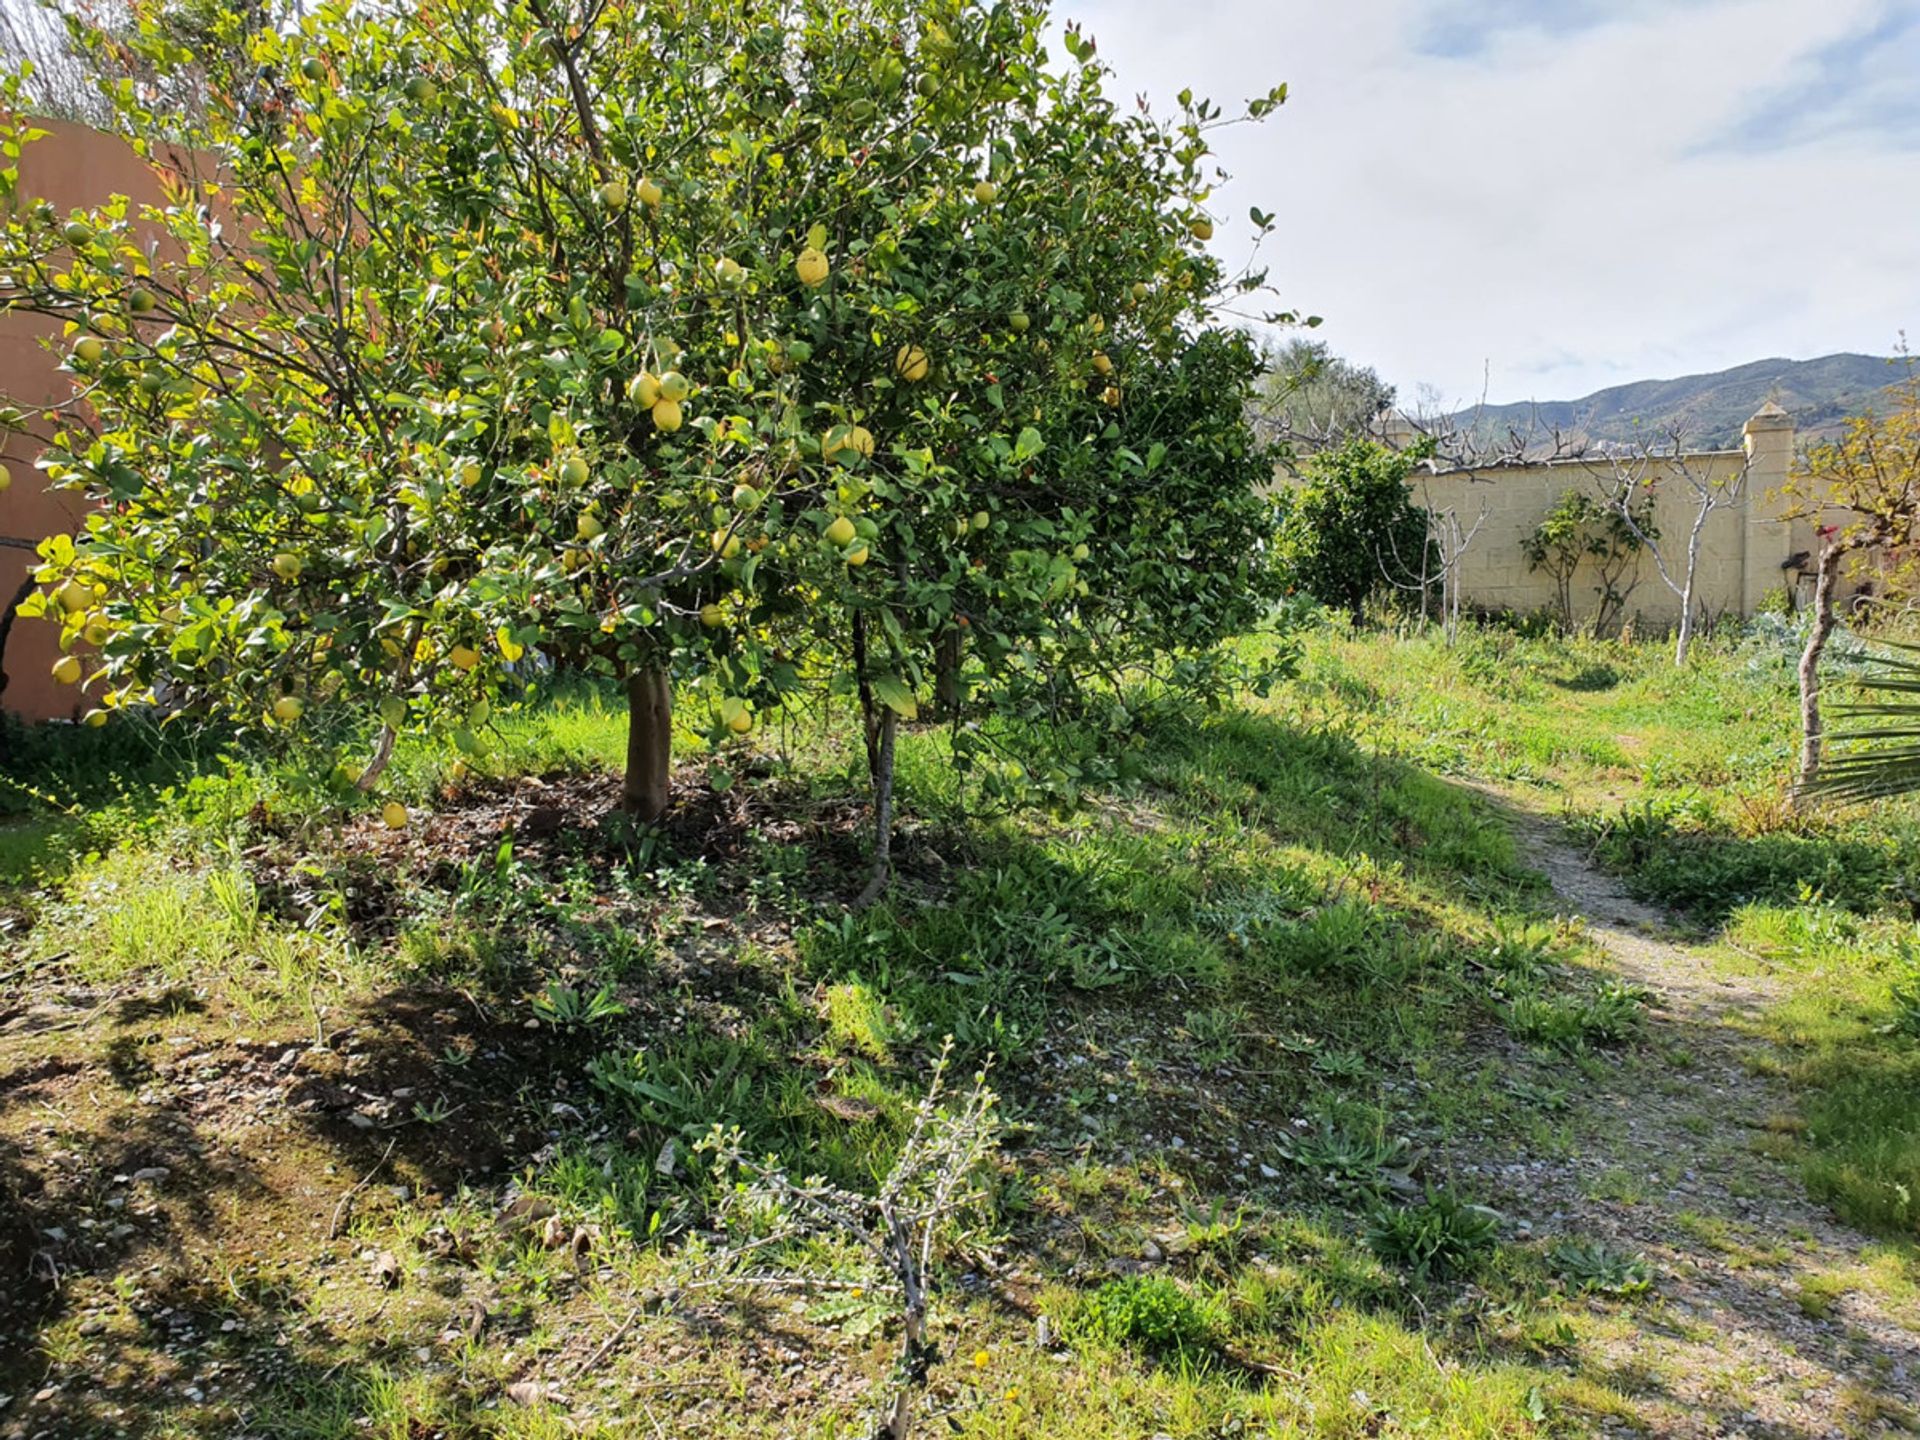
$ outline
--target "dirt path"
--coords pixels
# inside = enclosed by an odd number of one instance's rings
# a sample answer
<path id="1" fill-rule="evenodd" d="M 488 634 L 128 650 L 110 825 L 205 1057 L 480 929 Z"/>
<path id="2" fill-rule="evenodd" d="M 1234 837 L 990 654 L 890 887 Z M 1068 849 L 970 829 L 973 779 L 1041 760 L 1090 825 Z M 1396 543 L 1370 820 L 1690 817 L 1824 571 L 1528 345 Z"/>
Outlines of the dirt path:
<path id="1" fill-rule="evenodd" d="M 1621 1061 L 1587 1066 L 1570 1101 L 1572 1152 L 1550 1159 L 1528 1156 L 1478 1167 L 1515 1216 L 1542 1236 L 1564 1235 L 1643 1255 L 1658 1272 L 1653 1293 L 1639 1305 L 1600 1321 L 1576 1348 L 1582 1364 L 1641 1402 L 1639 1422 L 1661 1435 L 1799 1437 L 1908 1433 L 1920 1398 L 1920 1311 L 1900 1277 L 1873 1266 L 1874 1243 L 1809 1199 L 1796 1168 L 1776 1157 L 1791 1116 L 1790 1096 L 1755 1063 L 1767 1049 L 1748 1023 L 1777 993 L 1766 975 L 1717 972 L 1707 955 L 1672 938 L 1663 915 L 1635 900 L 1567 843 L 1559 827 L 1498 797 L 1528 860 L 1545 873 L 1570 914 L 1580 917 L 1618 975 L 1655 993 L 1648 1043 Z"/>

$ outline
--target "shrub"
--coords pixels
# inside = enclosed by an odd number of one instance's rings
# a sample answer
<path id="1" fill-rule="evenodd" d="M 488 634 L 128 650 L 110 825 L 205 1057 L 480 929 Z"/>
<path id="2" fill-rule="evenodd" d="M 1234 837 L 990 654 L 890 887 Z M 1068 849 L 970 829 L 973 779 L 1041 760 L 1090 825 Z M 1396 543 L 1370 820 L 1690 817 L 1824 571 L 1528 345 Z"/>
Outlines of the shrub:
<path id="1" fill-rule="evenodd" d="M 1302 480 L 1282 493 L 1282 517 L 1275 554 L 1290 585 L 1329 606 L 1342 608 L 1359 624 L 1368 600 L 1384 587 L 1418 587 L 1438 566 L 1422 561 L 1429 542 L 1426 515 L 1412 504 L 1406 480 L 1424 453 L 1417 448 L 1397 451 L 1358 437 L 1311 458 L 1303 468 Z"/>

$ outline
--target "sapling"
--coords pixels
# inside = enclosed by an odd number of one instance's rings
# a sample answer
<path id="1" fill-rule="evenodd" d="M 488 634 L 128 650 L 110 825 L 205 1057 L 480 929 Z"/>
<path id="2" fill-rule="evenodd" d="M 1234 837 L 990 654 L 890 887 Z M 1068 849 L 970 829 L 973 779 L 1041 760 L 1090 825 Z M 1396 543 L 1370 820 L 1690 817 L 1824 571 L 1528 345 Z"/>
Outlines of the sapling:
<path id="1" fill-rule="evenodd" d="M 874 1435 L 889 1440 L 904 1440 L 911 1433 L 916 1402 L 940 1353 L 928 1336 L 936 1266 L 943 1252 L 966 1243 L 981 1220 L 985 1195 L 980 1176 L 998 1144 L 997 1098 L 980 1071 L 958 1105 L 944 1104 L 954 1041 L 946 1037 L 926 1093 L 917 1105 L 908 1138 L 882 1185 L 872 1194 L 846 1189 L 817 1174 L 796 1180 L 775 1158 L 755 1159 L 746 1154 L 741 1129 L 716 1126 L 700 1143 L 721 1189 L 716 1221 L 725 1241 L 699 1253 L 693 1262 L 706 1272 L 701 1283 L 750 1288 L 821 1290 L 859 1288 L 891 1299 L 901 1324 L 900 1350 L 878 1406 Z M 870 1274 L 859 1279 L 779 1262 L 800 1249 L 799 1241 L 836 1236 L 853 1244 Z"/>

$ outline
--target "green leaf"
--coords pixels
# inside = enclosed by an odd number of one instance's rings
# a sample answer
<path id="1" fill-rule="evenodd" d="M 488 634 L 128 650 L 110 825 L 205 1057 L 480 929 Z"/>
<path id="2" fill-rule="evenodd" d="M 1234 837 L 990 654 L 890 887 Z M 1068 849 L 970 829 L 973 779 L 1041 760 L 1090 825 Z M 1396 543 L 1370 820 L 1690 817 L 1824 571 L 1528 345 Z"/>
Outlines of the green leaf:
<path id="1" fill-rule="evenodd" d="M 902 718 L 911 721 L 917 718 L 918 710 L 917 701 L 912 689 L 897 677 L 890 675 L 875 676 L 871 682 L 871 688 L 876 698 Z"/>

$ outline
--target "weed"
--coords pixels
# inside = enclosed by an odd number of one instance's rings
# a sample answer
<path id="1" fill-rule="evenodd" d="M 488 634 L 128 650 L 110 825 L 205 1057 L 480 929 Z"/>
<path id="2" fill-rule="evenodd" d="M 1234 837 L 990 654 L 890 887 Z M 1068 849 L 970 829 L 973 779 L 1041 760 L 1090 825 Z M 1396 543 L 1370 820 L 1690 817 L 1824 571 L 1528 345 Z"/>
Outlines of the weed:
<path id="1" fill-rule="evenodd" d="M 1084 1317 L 1090 1332 L 1112 1342 L 1135 1344 L 1151 1350 L 1183 1352 L 1207 1346 L 1213 1326 L 1207 1308 L 1176 1281 L 1164 1275 L 1127 1276 L 1104 1283 L 1085 1303 Z"/>
<path id="2" fill-rule="evenodd" d="M 1599 1242 L 1566 1239 L 1558 1242 L 1548 1251 L 1548 1262 L 1554 1273 L 1577 1292 L 1630 1296 L 1642 1294 L 1653 1288 L 1652 1268 L 1641 1258 L 1622 1255 Z"/>
<path id="3" fill-rule="evenodd" d="M 1379 1205 L 1372 1211 L 1366 1233 L 1367 1245 L 1383 1260 L 1407 1270 L 1419 1278 L 1468 1272 L 1497 1247 L 1500 1220 L 1497 1213 L 1445 1189 L 1429 1190 L 1421 1200 L 1404 1206 Z"/>
<path id="4" fill-rule="evenodd" d="M 1283 1135 L 1276 1143 L 1276 1150 L 1284 1158 L 1317 1178 L 1323 1185 L 1339 1194 L 1374 1194 L 1397 1182 L 1403 1184 L 1418 1158 L 1404 1139 L 1388 1136 L 1379 1131 L 1366 1132 L 1325 1119 L 1315 1127 L 1302 1133 Z"/>
<path id="5" fill-rule="evenodd" d="M 625 1014 L 627 1009 L 617 998 L 612 986 L 603 986 L 586 996 L 576 987 L 554 980 L 530 1003 L 535 1017 L 544 1023 L 562 1029 L 590 1028 L 609 1022 Z"/>

